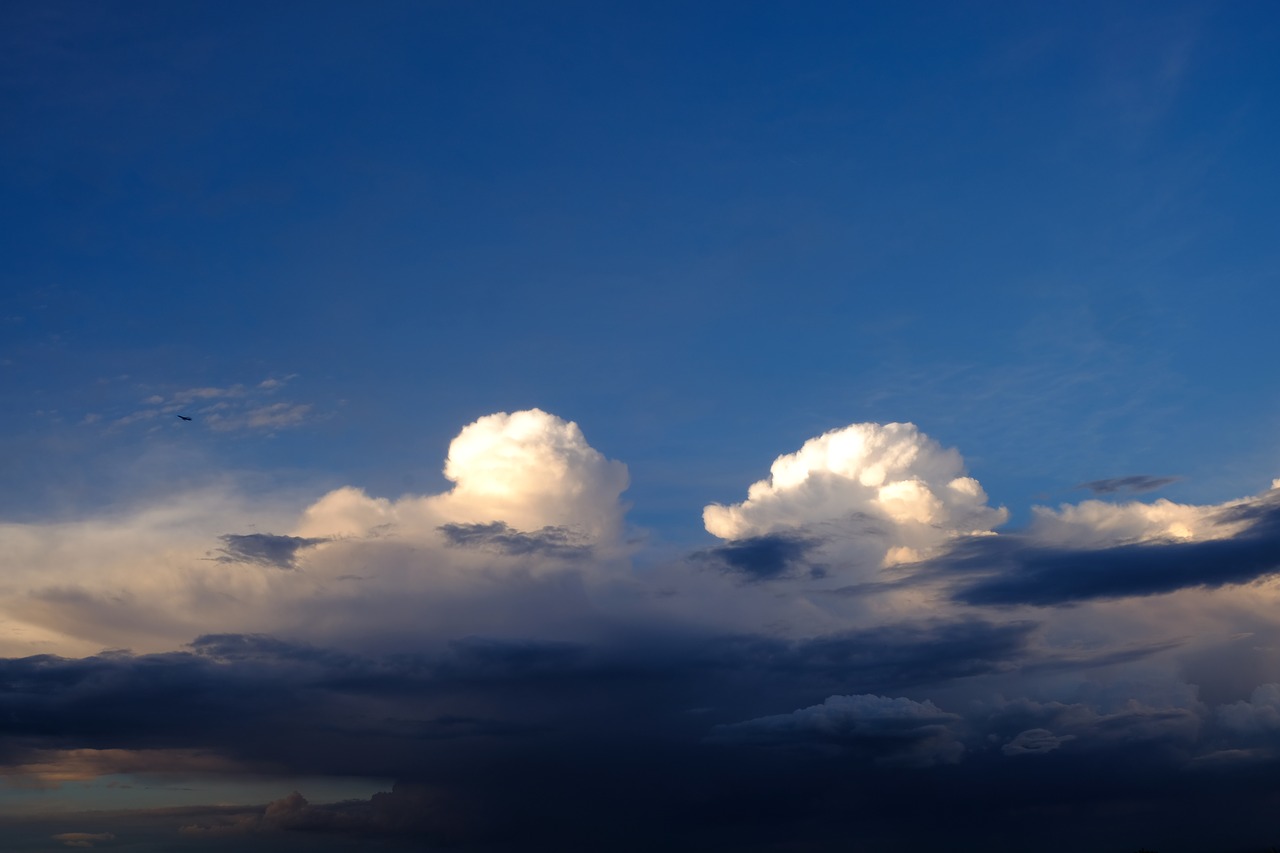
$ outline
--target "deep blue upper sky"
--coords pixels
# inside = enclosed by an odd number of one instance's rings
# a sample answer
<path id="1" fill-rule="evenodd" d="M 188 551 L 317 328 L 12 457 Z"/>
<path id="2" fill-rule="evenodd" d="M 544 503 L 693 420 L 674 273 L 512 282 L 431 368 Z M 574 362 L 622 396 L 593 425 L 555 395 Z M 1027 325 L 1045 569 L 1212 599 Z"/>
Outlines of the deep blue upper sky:
<path id="1" fill-rule="evenodd" d="M 82 512 L 230 470 L 265 474 L 263 485 L 352 482 L 379 494 L 436 489 L 448 439 L 478 415 L 537 406 L 580 423 L 593 446 L 631 466 L 632 521 L 676 540 L 699 536 L 704 503 L 736 500 L 776 456 L 829 429 L 860 421 L 908 421 L 964 454 L 971 470 L 1019 522 L 1032 501 L 1079 500 L 1078 482 L 1134 474 L 1184 477 L 1167 494 L 1212 501 L 1257 491 L 1279 472 L 1276 338 L 1280 11 L 1273 3 L 873 4 L 155 3 L 9 3 L 0 14 L 0 258 L 0 447 L 6 455 L 0 509 L 8 518 Z M 312 409 L 291 429 L 213 431 L 119 423 L 152 395 L 288 378 L 287 400 Z"/>

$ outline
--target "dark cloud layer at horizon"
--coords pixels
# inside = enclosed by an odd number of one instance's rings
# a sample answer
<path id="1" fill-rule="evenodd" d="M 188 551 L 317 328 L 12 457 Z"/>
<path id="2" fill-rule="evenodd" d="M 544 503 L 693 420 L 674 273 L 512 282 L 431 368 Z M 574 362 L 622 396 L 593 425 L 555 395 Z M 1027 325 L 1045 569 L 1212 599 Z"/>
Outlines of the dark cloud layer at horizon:
<path id="1" fill-rule="evenodd" d="M 0 660 L 0 713 L 7 738 L 0 760 L 14 766 L 37 752 L 66 749 L 203 750 L 263 771 L 394 777 L 400 785 L 368 802 L 326 806 L 284 796 L 274 805 L 165 820 L 188 836 L 265 843 L 273 832 L 339 844 L 361 839 L 459 849 L 565 849 L 603 843 L 622 849 L 731 847 L 758 851 L 801 838 L 820 846 L 859 837 L 874 849 L 903 850 L 959 832 L 992 850 L 1012 850 L 990 826 L 1023 826 L 1025 809 L 1063 808 L 1101 815 L 1117 792 L 1165 803 L 1219 795 L 1220 776 L 1167 774 L 1230 733 L 1194 706 L 1151 704 L 1116 713 L 1090 703 L 1067 705 L 1026 700 L 940 705 L 917 718 L 881 714 L 876 708 L 914 707 L 938 691 L 1055 662 L 1029 645 L 1037 625 L 966 620 L 897 625 L 790 641 L 764 636 L 653 636 L 606 644 L 462 638 L 432 652 L 368 656 L 261 635 L 208 635 L 195 639 L 189 651 L 137 656 L 118 652 L 79 659 L 45 656 Z M 933 830 L 910 820 L 921 798 L 940 798 Z M 837 700 L 833 730 L 812 707 L 839 696 L 855 696 L 853 715 Z M 1280 747 L 1280 734 L 1264 736 L 1243 745 Z"/>

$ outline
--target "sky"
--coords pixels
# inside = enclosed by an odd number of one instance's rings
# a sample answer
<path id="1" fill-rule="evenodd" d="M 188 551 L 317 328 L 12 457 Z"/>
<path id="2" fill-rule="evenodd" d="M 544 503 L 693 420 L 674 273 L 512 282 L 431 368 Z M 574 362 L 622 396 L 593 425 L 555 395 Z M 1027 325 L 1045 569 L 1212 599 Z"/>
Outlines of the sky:
<path id="1" fill-rule="evenodd" d="M 1280 841 L 1280 363 L 1278 359 L 1280 10 L 1271 2 L 871 3 L 74 2 L 0 3 L 0 848 L 16 850 L 452 850 L 1013 851 L 1260 853 Z"/>

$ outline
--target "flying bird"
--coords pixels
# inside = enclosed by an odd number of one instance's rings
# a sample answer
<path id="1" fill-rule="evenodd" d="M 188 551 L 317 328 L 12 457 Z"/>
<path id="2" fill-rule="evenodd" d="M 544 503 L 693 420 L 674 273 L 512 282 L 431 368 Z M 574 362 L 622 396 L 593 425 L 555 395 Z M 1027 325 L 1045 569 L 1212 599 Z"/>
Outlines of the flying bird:
<path id="1" fill-rule="evenodd" d="M 178 413 L 177 417 L 184 421 L 192 421 L 192 417 L 184 416 Z"/>

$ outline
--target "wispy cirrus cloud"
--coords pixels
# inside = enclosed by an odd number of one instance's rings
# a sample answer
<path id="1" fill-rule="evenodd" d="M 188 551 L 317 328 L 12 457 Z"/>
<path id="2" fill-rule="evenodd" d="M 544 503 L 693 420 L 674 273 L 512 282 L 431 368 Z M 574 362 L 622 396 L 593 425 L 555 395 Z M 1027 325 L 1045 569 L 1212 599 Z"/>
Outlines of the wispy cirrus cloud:
<path id="1" fill-rule="evenodd" d="M 152 394 L 143 400 L 144 407 L 111 419 L 108 423 L 117 427 L 140 423 L 172 422 L 177 415 L 191 418 L 193 422 L 220 432 L 251 431 L 267 432 L 301 426 L 314 418 L 314 404 L 274 399 L 297 374 L 282 377 L 270 377 L 252 385 L 204 386 Z"/>
<path id="2" fill-rule="evenodd" d="M 1085 482 L 1078 485 L 1076 489 L 1086 489 L 1097 495 L 1108 495 L 1128 493 L 1144 493 L 1157 490 L 1178 481 L 1180 478 L 1172 476 L 1131 475 L 1122 477 L 1102 479 Z"/>

